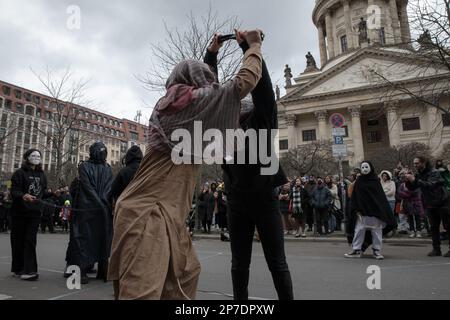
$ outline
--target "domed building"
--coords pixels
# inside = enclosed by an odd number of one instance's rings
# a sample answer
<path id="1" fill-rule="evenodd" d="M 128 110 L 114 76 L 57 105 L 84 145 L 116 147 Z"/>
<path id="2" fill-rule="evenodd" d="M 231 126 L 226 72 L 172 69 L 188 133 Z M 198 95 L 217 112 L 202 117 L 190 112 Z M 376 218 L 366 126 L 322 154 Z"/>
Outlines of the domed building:
<path id="1" fill-rule="evenodd" d="M 281 156 L 289 150 L 301 145 L 315 141 L 332 139 L 332 126 L 330 122 L 330 116 L 337 113 L 343 115 L 345 132 L 344 142 L 348 149 L 347 155 L 344 159 L 348 166 L 356 166 L 364 159 L 368 159 L 390 147 L 395 147 L 412 142 L 418 142 L 430 145 L 432 152 L 438 155 L 445 143 L 450 141 L 450 118 L 437 108 L 427 107 L 412 96 L 427 94 L 427 84 L 431 82 L 435 89 L 437 84 L 448 85 L 449 73 L 448 69 L 425 66 L 417 56 L 417 50 L 413 49 L 407 9 L 408 0 L 316 0 L 316 4 L 311 18 L 318 31 L 320 59 L 321 64 L 320 69 L 311 53 L 307 55 L 307 66 L 303 73 L 296 77 L 291 76 L 296 73 L 287 66 L 285 71 L 286 85 L 286 95 L 278 99 L 279 129 L 279 152 Z M 450 102 L 448 95 L 439 102 L 442 108 L 448 110 Z M 408 91 L 392 90 L 395 84 L 400 85 Z"/>

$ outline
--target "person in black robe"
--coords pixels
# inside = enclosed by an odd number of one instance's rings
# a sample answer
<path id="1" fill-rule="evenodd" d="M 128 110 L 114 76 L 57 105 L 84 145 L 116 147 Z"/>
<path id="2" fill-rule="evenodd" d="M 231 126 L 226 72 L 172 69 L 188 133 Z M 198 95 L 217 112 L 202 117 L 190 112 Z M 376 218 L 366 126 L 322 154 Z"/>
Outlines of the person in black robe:
<path id="1" fill-rule="evenodd" d="M 228 216 L 232 257 L 232 279 L 234 300 L 248 300 L 248 286 L 253 237 L 256 227 L 264 250 L 266 261 L 271 272 L 276 291 L 280 300 L 292 300 L 294 297 L 291 277 L 285 254 L 283 228 L 279 207 L 278 195 L 276 188 L 288 182 L 283 170 L 279 167 L 277 173 L 270 175 L 261 175 L 261 170 L 270 166 L 262 163 L 259 156 L 256 164 L 228 164 L 223 165 L 225 189 L 227 197 Z M 267 154 L 270 155 L 274 150 L 273 142 L 270 136 L 270 130 L 278 128 L 277 117 L 277 106 L 270 75 L 263 59 L 262 61 L 262 76 L 252 93 L 252 103 L 247 104 L 243 103 L 240 122 L 242 130 L 268 130 L 267 139 L 263 141 L 258 140 L 258 146 L 265 143 L 267 147 Z M 217 70 L 217 55 L 208 51 L 204 61 L 211 66 L 213 70 Z M 244 53 L 248 50 L 249 46 L 240 32 L 236 32 L 238 42 Z M 250 159 L 249 149 L 248 140 L 244 151 L 246 159 Z M 234 154 L 234 159 L 238 159 L 238 155 Z"/>
<path id="2" fill-rule="evenodd" d="M 141 150 L 138 146 L 132 146 L 127 152 L 125 158 L 123 159 L 123 163 L 125 166 L 118 174 L 114 180 L 111 187 L 110 197 L 110 201 L 112 205 L 114 204 L 131 181 L 139 167 L 140 163 L 143 158 L 143 154 Z"/>
<path id="3" fill-rule="evenodd" d="M 84 284 L 88 282 L 87 272 L 91 269 L 94 264 L 98 263 L 97 279 L 107 280 L 107 267 L 111 248 L 112 234 L 112 216 L 109 198 L 113 176 L 111 168 L 106 162 L 107 154 L 107 147 L 101 142 L 97 142 L 90 146 L 90 159 L 80 164 L 78 170 L 78 189 L 73 203 L 72 226 L 72 238 L 76 256 L 75 260 L 81 271 L 81 282 Z"/>
<path id="4" fill-rule="evenodd" d="M 385 259 L 381 254 L 383 235 L 392 230 L 397 226 L 394 215 L 385 195 L 373 165 L 368 161 L 361 162 L 361 175 L 357 179 L 354 186 L 351 199 L 351 207 L 349 221 L 350 221 L 349 230 L 354 234 L 352 244 L 352 251 L 344 256 L 350 258 L 362 256 L 364 250 L 372 244 L 373 250 L 373 254 L 376 259 Z M 368 235 L 368 231 L 371 237 Z"/>

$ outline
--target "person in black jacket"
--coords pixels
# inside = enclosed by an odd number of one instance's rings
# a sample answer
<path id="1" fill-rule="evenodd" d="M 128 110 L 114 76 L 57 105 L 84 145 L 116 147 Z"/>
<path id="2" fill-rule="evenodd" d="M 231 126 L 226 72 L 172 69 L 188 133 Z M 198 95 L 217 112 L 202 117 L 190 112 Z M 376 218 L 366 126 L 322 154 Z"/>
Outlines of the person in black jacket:
<path id="1" fill-rule="evenodd" d="M 130 183 L 139 167 L 140 163 L 143 158 L 143 154 L 141 150 L 138 146 L 132 146 L 127 152 L 125 158 L 123 159 L 123 163 L 125 166 L 118 174 L 114 180 L 111 187 L 110 200 L 112 206 L 117 200 L 128 185 Z"/>
<path id="2" fill-rule="evenodd" d="M 441 251 L 440 230 L 441 221 L 445 224 L 449 218 L 449 214 L 450 198 L 444 184 L 444 180 L 439 171 L 433 168 L 429 160 L 423 157 L 418 157 L 414 159 L 414 165 L 418 172 L 415 176 L 411 174 L 406 175 L 405 178 L 407 180 L 406 187 L 411 190 L 421 189 L 425 209 L 431 224 L 432 242 L 433 250 L 427 255 L 433 257 L 442 255 Z M 449 239 L 449 251 L 444 257 L 450 257 L 450 237 Z M 447 230 L 447 235 L 449 235 L 449 230 Z"/>
<path id="3" fill-rule="evenodd" d="M 81 163 L 78 169 L 79 181 L 77 195 L 74 200 L 73 207 L 72 227 L 75 250 L 78 256 L 77 263 L 81 270 L 81 282 L 85 284 L 88 280 L 87 273 L 94 263 L 98 263 L 97 278 L 106 281 L 107 277 L 107 272 L 108 260 L 111 248 L 112 234 L 112 216 L 109 198 L 113 177 L 111 167 L 106 163 L 107 153 L 107 147 L 101 142 L 97 142 L 90 146 L 90 156 L 89 160 Z"/>
<path id="4" fill-rule="evenodd" d="M 266 261 L 271 272 L 274 284 L 280 300 L 288 300 L 293 299 L 292 280 L 286 260 L 284 246 L 283 226 L 279 209 L 278 195 L 275 189 L 288 182 L 284 173 L 281 168 L 273 175 L 261 175 L 261 169 L 268 166 L 263 165 L 258 156 L 258 164 L 228 164 L 223 165 L 225 188 L 227 196 L 228 215 L 232 256 L 232 279 L 234 300 L 248 300 L 248 292 L 249 272 L 253 238 L 256 226 L 264 250 Z M 274 151 L 273 142 L 270 136 L 270 130 L 277 129 L 277 108 L 270 76 L 265 63 L 261 57 L 262 77 L 251 94 L 254 108 L 246 111 L 240 122 L 242 130 L 253 129 L 257 131 L 261 129 L 269 130 L 266 141 L 258 141 L 258 145 L 266 143 L 268 154 Z M 217 71 L 217 52 L 208 51 L 204 61 L 213 67 L 211 68 Z M 236 31 L 237 41 L 245 53 L 250 47 L 245 40 L 245 33 Z M 247 160 L 250 148 L 246 148 L 245 152 Z M 236 153 L 234 159 L 239 158 Z"/>
<path id="5" fill-rule="evenodd" d="M 41 154 L 39 150 L 35 149 L 30 149 L 24 154 L 22 167 L 15 172 L 11 179 L 12 184 L 11 193 L 13 201 L 12 208 L 11 242 L 12 256 L 12 266 L 11 271 L 15 276 L 19 276 L 23 280 L 31 281 L 39 279 L 36 254 L 37 234 L 41 218 L 42 203 L 40 200 L 47 196 L 46 192 L 47 186 L 47 180 L 41 165 Z"/>

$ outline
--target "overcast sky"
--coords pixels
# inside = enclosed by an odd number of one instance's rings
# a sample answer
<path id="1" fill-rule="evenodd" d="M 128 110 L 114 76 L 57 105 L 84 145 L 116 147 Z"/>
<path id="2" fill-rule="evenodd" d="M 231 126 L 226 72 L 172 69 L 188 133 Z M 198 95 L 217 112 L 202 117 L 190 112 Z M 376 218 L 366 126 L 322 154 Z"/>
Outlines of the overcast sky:
<path id="1" fill-rule="evenodd" d="M 306 67 L 305 53 L 311 51 L 319 64 L 317 32 L 311 18 L 315 0 L 228 0 L 224 1 L 194 0 L 187 1 L 175 0 L 91 0 L 71 1 L 37 0 L 33 1 L 17 0 L 0 0 L 0 79 L 39 92 L 45 91 L 32 73 L 30 67 L 41 73 L 48 65 L 53 70 L 65 70 L 69 65 L 76 76 L 91 79 L 86 95 L 94 102 L 95 109 L 122 118 L 133 119 L 138 109 L 142 110 L 143 116 L 142 122 L 149 118 L 151 109 L 161 95 L 146 91 L 134 75 L 144 74 L 149 68 L 151 57 L 150 44 L 165 41 L 164 22 L 169 26 L 183 30 L 188 20 L 186 16 L 191 10 L 198 18 L 207 13 L 209 4 L 222 17 L 236 15 L 243 23 L 243 29 L 261 28 L 267 34 L 263 49 L 274 83 L 284 86 L 283 72 L 285 63 L 290 65 L 294 76 L 298 76 Z M 68 15 L 67 8 L 71 5 L 77 5 L 81 11 L 81 28 L 77 30 L 68 30 L 67 25 Z"/>

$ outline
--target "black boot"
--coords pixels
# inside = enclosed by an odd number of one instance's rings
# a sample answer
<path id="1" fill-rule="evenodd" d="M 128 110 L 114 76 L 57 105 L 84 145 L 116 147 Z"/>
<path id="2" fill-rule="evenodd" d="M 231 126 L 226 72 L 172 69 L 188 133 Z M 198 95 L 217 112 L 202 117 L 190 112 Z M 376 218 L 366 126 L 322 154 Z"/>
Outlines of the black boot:
<path id="1" fill-rule="evenodd" d="M 442 252 L 441 252 L 440 248 L 433 248 L 433 249 L 428 255 L 429 257 L 433 257 L 442 256 Z"/>
<path id="2" fill-rule="evenodd" d="M 107 278 L 108 262 L 106 261 L 99 261 L 98 264 L 98 270 L 97 274 L 96 279 L 101 280 L 102 280 L 105 282 L 107 282 Z"/>
<path id="3" fill-rule="evenodd" d="M 232 278 L 233 288 L 234 300 L 248 300 L 248 289 L 249 275 L 249 271 L 248 269 L 246 270 L 232 270 Z"/>
<path id="4" fill-rule="evenodd" d="M 278 296 L 279 300 L 294 300 L 293 291 L 291 276 L 289 271 L 283 271 L 281 272 L 272 272 L 272 276 L 273 280 Z"/>

